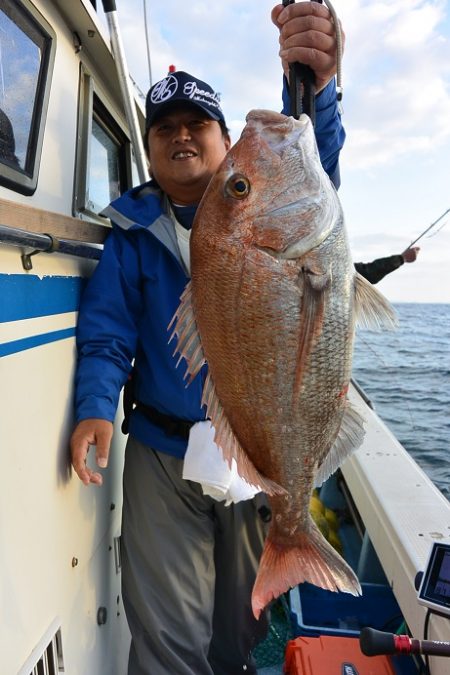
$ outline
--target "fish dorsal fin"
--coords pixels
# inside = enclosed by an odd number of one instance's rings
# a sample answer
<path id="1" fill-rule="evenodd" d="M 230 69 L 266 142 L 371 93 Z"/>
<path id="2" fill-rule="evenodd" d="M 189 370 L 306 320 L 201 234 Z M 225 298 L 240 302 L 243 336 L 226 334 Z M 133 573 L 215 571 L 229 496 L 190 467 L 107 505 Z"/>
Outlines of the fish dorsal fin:
<path id="1" fill-rule="evenodd" d="M 285 494 L 286 490 L 276 483 L 264 476 L 259 472 L 251 461 L 239 442 L 235 435 L 216 392 L 211 375 L 208 373 L 203 390 L 202 405 L 206 405 L 208 413 L 211 423 L 215 430 L 215 443 L 221 449 L 224 459 L 231 469 L 232 459 L 234 458 L 236 462 L 237 471 L 241 478 L 251 485 L 256 486 L 269 495 Z"/>
<path id="2" fill-rule="evenodd" d="M 174 355 L 179 353 L 178 366 L 182 358 L 186 360 L 187 366 L 184 378 L 188 380 L 188 384 L 193 380 L 206 362 L 196 322 L 192 305 L 192 297 L 191 282 L 188 282 L 180 299 L 180 304 L 168 327 L 168 330 L 173 329 L 170 337 L 169 342 L 176 337 L 177 343 Z"/>
<path id="3" fill-rule="evenodd" d="M 347 400 L 344 414 L 338 434 L 330 450 L 319 467 L 314 486 L 318 487 L 334 473 L 352 451 L 359 447 L 362 443 L 365 434 L 364 425 L 365 420 L 356 408 Z"/>
<path id="4" fill-rule="evenodd" d="M 355 273 L 355 284 L 354 288 L 355 300 L 356 319 L 357 323 L 360 327 L 374 330 L 387 329 L 391 330 L 397 327 L 398 323 L 395 311 L 385 297 L 369 282 L 359 273 Z"/>

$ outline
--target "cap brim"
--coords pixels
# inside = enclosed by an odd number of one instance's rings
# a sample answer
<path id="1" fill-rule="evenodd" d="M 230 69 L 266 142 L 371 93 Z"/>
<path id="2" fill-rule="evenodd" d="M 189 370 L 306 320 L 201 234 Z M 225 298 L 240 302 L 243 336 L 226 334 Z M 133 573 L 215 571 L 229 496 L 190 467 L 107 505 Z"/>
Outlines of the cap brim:
<path id="1" fill-rule="evenodd" d="M 200 110 L 213 120 L 218 121 L 222 120 L 221 116 L 215 113 L 208 108 L 204 107 L 195 101 L 188 101 L 183 97 L 178 98 L 171 98 L 171 100 L 166 103 L 161 104 L 146 123 L 146 127 L 147 131 L 163 114 L 166 114 L 169 109 L 177 104 L 181 103 L 187 106 L 191 106 Z"/>

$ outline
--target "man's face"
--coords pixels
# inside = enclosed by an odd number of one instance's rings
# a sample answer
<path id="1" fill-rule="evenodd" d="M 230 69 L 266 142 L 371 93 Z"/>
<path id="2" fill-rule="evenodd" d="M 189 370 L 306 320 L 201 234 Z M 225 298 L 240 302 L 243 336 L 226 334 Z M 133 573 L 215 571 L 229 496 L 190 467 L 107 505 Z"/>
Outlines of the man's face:
<path id="1" fill-rule="evenodd" d="M 218 168 L 230 146 L 230 138 L 224 138 L 221 128 L 218 122 L 210 118 L 198 108 L 184 103 L 172 105 L 150 128 L 147 137 L 152 176 L 156 179 L 161 188 L 176 203 L 181 205 L 194 204 L 199 202 L 211 178 Z"/>

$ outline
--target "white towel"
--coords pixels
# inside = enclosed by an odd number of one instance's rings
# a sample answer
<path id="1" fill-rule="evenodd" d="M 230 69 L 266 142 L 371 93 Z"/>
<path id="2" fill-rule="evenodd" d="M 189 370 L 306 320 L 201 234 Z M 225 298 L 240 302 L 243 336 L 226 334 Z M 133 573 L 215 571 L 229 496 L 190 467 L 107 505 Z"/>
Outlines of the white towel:
<path id="1" fill-rule="evenodd" d="M 215 431 L 209 420 L 195 423 L 191 428 L 183 469 L 183 478 L 189 480 L 200 483 L 204 494 L 210 496 L 219 501 L 225 500 L 227 506 L 233 502 L 235 503 L 252 498 L 262 490 L 257 486 L 251 485 L 238 475 L 236 461 L 232 460 L 231 469 L 223 458 L 222 450 L 214 443 Z"/>

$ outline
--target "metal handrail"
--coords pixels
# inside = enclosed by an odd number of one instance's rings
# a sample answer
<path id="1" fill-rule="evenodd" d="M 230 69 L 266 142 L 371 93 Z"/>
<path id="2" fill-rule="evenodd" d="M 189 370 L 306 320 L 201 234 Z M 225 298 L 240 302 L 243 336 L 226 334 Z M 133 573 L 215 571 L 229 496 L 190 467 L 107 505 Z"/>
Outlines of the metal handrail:
<path id="1" fill-rule="evenodd" d="M 31 256 L 41 252 L 51 253 L 56 252 L 88 259 L 99 260 L 103 249 L 103 245 L 58 238 L 48 233 L 38 233 L 11 227 L 0 224 L 0 243 L 21 247 L 34 249 L 30 252 L 26 252 L 21 255 L 22 263 L 25 270 L 32 270 Z"/>

